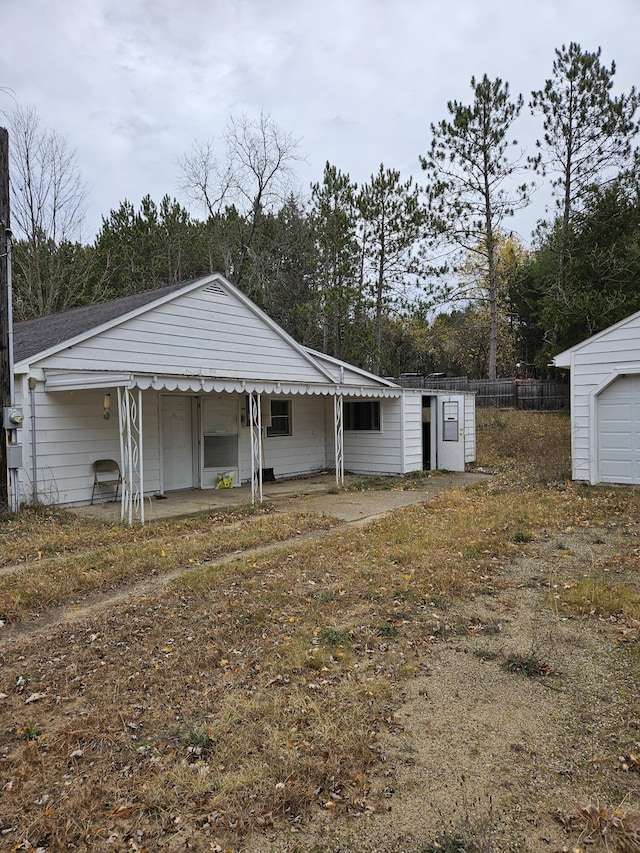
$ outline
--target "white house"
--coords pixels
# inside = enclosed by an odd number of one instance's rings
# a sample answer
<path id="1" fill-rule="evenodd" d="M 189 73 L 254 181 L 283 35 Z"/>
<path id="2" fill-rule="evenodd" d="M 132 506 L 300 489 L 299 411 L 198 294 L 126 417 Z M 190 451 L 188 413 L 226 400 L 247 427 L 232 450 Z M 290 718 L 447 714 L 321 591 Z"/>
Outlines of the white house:
<path id="1" fill-rule="evenodd" d="M 346 471 L 365 474 L 401 474 L 434 467 L 458 471 L 475 458 L 475 403 L 473 395 L 409 389 L 300 345 L 227 280 L 217 274 L 17 324 L 14 331 L 15 402 L 22 410 L 23 424 L 12 432 L 16 446 L 10 448 L 9 461 L 20 500 L 78 506 L 92 501 L 94 461 L 106 458 L 117 459 L 123 476 L 122 521 L 144 520 L 144 501 L 140 498 L 176 490 L 215 488 L 223 475 L 233 475 L 232 484 L 251 483 L 253 499 L 262 499 L 263 475 L 283 478 L 335 468 L 338 484 Z"/>
<path id="2" fill-rule="evenodd" d="M 571 370 L 571 409 L 572 473 L 573 479 L 594 484 L 601 483 L 640 484 L 640 311 L 555 356 L 554 365 Z"/>

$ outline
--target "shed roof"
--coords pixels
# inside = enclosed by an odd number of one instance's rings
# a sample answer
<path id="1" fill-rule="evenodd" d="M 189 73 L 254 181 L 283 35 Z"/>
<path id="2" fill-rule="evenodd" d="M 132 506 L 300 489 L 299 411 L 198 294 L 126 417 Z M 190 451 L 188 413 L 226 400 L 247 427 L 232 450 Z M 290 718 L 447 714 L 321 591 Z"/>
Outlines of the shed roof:
<path id="1" fill-rule="evenodd" d="M 554 356 L 553 361 L 556 367 L 571 367 L 571 358 L 573 354 L 589 347 L 628 325 L 636 322 L 640 320 L 640 310 L 636 312 L 606 328 L 572 346 Z"/>

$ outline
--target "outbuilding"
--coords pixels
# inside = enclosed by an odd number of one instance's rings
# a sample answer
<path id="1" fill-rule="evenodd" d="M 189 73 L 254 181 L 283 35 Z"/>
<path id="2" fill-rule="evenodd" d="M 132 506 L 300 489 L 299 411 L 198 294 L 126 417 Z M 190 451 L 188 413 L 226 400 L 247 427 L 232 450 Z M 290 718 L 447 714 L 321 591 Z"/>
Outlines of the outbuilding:
<path id="1" fill-rule="evenodd" d="M 459 471 L 475 458 L 475 399 L 471 394 L 409 389 L 301 345 L 220 274 L 212 275 L 17 324 L 14 331 L 15 401 L 24 419 L 11 432 L 12 481 L 22 503 L 36 501 L 64 506 L 88 504 L 95 498 L 94 473 L 96 460 L 116 460 L 121 476 L 122 521 L 144 520 L 144 498 L 178 490 L 232 487 L 249 482 L 253 500 L 261 500 L 264 477 L 281 479 L 334 468 L 338 485 L 346 472 L 391 475 L 438 468 Z"/>
<path id="2" fill-rule="evenodd" d="M 555 367 L 570 369 L 571 391 L 571 426 L 572 476 L 574 480 L 592 483 L 640 484 L 640 311 L 561 353 L 554 358 Z"/>

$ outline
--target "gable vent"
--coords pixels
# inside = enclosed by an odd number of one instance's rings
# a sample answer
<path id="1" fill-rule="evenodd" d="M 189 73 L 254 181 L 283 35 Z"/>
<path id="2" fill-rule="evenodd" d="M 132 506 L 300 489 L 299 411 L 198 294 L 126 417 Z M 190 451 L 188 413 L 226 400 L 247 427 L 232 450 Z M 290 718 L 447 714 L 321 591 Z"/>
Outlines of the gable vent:
<path id="1" fill-rule="evenodd" d="M 220 296 L 224 295 L 225 291 L 223 290 L 221 286 L 215 283 L 211 283 L 211 284 L 204 288 L 203 291 L 204 293 L 208 293 Z"/>

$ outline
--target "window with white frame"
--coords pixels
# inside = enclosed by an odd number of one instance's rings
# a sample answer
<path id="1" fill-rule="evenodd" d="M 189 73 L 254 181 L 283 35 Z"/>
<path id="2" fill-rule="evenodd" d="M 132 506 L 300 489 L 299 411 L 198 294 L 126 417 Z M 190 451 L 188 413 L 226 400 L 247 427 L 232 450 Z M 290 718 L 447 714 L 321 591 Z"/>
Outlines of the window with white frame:
<path id="1" fill-rule="evenodd" d="M 270 424 L 267 428 L 266 433 L 268 437 L 289 436 L 292 434 L 292 419 L 291 415 L 292 407 L 292 401 L 289 399 L 270 399 Z"/>
<path id="2" fill-rule="evenodd" d="M 364 431 L 381 431 L 380 401 L 345 401 L 343 405 L 343 424 L 344 430 L 349 431 L 363 430 Z"/>

